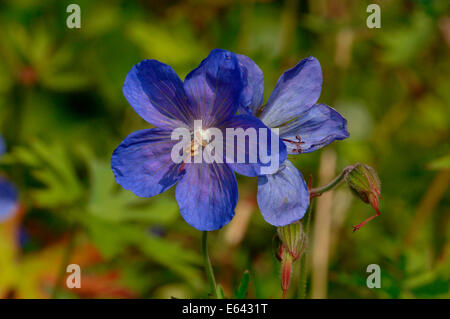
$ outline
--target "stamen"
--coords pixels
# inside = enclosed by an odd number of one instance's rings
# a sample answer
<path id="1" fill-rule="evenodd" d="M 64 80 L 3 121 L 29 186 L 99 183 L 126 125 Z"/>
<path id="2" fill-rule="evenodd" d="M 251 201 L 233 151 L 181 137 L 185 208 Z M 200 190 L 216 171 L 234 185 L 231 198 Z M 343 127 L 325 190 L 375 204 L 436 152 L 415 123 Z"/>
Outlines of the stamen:
<path id="1" fill-rule="evenodd" d="M 204 147 L 208 144 L 206 131 L 202 130 L 203 129 L 199 129 L 197 130 L 191 134 L 191 143 L 185 148 L 183 153 L 186 154 L 183 160 L 183 162 L 179 169 L 180 174 L 183 170 L 184 170 L 186 161 L 186 159 L 190 157 L 194 157 L 199 154 L 199 151 L 200 147 Z"/>
<path id="2" fill-rule="evenodd" d="M 206 130 L 200 129 L 198 129 L 194 132 L 193 141 L 203 146 L 206 146 L 208 143 L 208 135 Z"/>
<path id="3" fill-rule="evenodd" d="M 281 139 L 284 141 L 292 144 L 296 146 L 296 148 L 294 148 L 294 152 L 300 153 L 302 152 L 301 145 L 302 144 L 306 143 L 302 141 L 300 136 L 298 135 L 296 135 L 296 137 L 297 141 L 294 140 L 294 141 L 287 139 Z"/>

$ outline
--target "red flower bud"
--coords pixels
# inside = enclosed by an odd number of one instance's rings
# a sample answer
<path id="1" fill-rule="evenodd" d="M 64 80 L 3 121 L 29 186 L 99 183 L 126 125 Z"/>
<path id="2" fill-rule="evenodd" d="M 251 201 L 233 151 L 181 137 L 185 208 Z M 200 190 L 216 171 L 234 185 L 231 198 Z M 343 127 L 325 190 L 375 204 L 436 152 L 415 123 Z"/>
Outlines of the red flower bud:
<path id="1" fill-rule="evenodd" d="M 292 274 L 292 265 L 294 261 L 292 256 L 287 249 L 283 249 L 283 251 L 281 257 L 281 284 L 283 292 L 283 298 L 285 298 L 289 287 Z"/>
<path id="2" fill-rule="evenodd" d="M 289 225 L 277 228 L 278 237 L 280 241 L 279 247 L 277 253 L 277 257 L 281 263 L 281 284 L 283 292 L 283 298 L 285 298 L 289 287 L 292 274 L 292 265 L 303 253 L 307 245 L 307 238 L 306 234 L 303 230 L 302 222 L 297 222 Z"/>

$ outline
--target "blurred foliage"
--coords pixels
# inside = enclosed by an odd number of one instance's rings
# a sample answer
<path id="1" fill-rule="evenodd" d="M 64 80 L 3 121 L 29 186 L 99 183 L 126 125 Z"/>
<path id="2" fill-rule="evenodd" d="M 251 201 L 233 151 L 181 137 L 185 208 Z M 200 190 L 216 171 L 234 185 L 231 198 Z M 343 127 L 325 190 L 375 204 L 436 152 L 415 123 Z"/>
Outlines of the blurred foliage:
<path id="1" fill-rule="evenodd" d="M 20 188 L 21 207 L 14 218 L 0 225 L 0 297 L 97 297 L 181 298 L 206 297 L 207 284 L 200 254 L 200 233 L 186 224 L 179 214 L 172 190 L 151 199 L 139 198 L 117 186 L 108 164 L 113 150 L 128 133 L 148 126 L 134 112 L 122 95 L 124 77 L 133 65 L 146 58 L 156 59 L 171 65 L 182 78 L 204 58 L 211 49 L 219 47 L 250 56 L 264 71 L 267 99 L 280 74 L 306 56 L 313 55 L 321 61 L 324 79 L 320 101 L 336 108 L 348 119 L 350 138 L 327 147 L 337 154 L 336 171 L 357 161 L 368 163 L 376 169 L 382 182 L 381 216 L 353 235 L 351 227 L 372 214 L 370 207 L 352 198 L 344 188 L 338 190 L 333 202 L 327 297 L 337 298 L 449 298 L 450 274 L 449 118 L 450 84 L 449 70 L 450 18 L 447 1 L 376 1 L 381 7 L 381 29 L 368 29 L 365 23 L 369 1 L 345 0 L 274 1 L 266 0 L 232 1 L 197 0 L 177 1 L 77 1 L 81 8 L 81 29 L 68 29 L 66 8 L 72 1 L 5 0 L 0 3 L 0 132 L 6 139 L 8 152 L 0 161 L 0 171 Z M 279 266 L 271 250 L 275 228 L 263 221 L 256 205 L 256 180 L 239 176 L 240 198 L 234 222 L 210 235 L 210 251 L 217 278 L 227 297 L 280 298 Z M 82 290 L 67 290 L 61 282 L 67 262 L 79 263 L 83 271 Z M 318 176 L 322 150 L 292 159 L 305 176 Z M 366 267 L 374 262 L 382 268 L 382 289 L 368 289 Z M 320 249 L 312 241 L 308 255 Z M 310 264 L 308 279 L 316 271 Z"/>

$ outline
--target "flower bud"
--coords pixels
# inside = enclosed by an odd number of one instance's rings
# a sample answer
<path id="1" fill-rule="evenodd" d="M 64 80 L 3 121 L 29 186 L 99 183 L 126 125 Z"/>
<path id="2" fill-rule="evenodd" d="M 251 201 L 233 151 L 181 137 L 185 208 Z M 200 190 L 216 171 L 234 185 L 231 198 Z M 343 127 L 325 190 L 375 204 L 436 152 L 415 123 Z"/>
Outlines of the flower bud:
<path id="1" fill-rule="evenodd" d="M 381 185 L 380 180 L 375 170 L 371 167 L 365 164 L 357 163 L 349 168 L 348 172 L 345 177 L 345 180 L 352 191 L 362 200 L 366 203 L 368 203 L 376 210 L 376 214 L 372 216 L 358 225 L 354 227 L 354 231 L 358 230 L 366 223 L 380 214 L 379 207 L 379 199 L 381 199 L 380 190 L 381 192 Z"/>
<path id="2" fill-rule="evenodd" d="M 301 221 L 281 227 L 277 228 L 278 237 L 280 241 L 277 253 L 277 257 L 281 263 L 281 284 L 283 292 L 283 298 L 285 298 L 290 282 L 292 275 L 292 265 L 303 253 L 307 245 L 307 236 L 303 229 Z"/>
<path id="3" fill-rule="evenodd" d="M 303 229 L 303 226 L 301 222 L 295 222 L 297 223 L 290 224 L 286 226 L 278 227 L 277 230 L 278 235 L 281 242 L 293 258 L 294 261 L 298 259 L 301 254 L 302 254 L 305 247 L 306 235 Z"/>

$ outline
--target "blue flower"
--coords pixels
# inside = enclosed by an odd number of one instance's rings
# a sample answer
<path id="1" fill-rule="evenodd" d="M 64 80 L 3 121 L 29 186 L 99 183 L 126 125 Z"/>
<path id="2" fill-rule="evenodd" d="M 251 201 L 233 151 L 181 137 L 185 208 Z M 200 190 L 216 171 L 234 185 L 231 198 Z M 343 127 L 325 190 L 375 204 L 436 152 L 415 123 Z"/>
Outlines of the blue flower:
<path id="1" fill-rule="evenodd" d="M 187 128 L 194 135 L 194 120 L 202 120 L 203 129 L 214 127 L 224 131 L 227 128 L 264 128 L 271 132 L 260 120 L 249 114 L 236 114 L 248 80 L 247 75 L 240 66 L 236 55 L 228 51 L 216 49 L 195 69 L 189 73 L 183 83 L 170 66 L 154 60 L 145 60 L 134 66 L 128 74 L 123 87 L 124 94 L 129 103 L 142 118 L 156 127 L 135 132 L 125 138 L 112 154 L 111 165 L 117 182 L 124 188 L 141 197 L 152 197 L 167 190 L 178 183 L 175 193 L 182 217 L 192 226 L 200 230 L 216 230 L 227 224 L 234 217 L 234 211 L 238 198 L 238 191 L 235 172 L 248 176 L 258 176 L 265 165 L 260 161 L 251 164 L 247 157 L 243 163 L 177 163 L 172 160 L 171 152 L 177 141 L 171 141 L 171 132 L 177 128 Z M 279 139 L 279 164 L 283 163 L 287 157 L 287 149 L 277 135 L 273 134 L 264 143 L 270 144 L 271 139 Z M 248 156 L 248 144 L 245 150 Z"/>
<path id="2" fill-rule="evenodd" d="M 0 177 L 0 223 L 10 218 L 18 209 L 18 194 L 17 190 L 8 180 L 1 176 Z M 0 135 L 0 157 L 5 151 L 5 143 Z"/>
<path id="3" fill-rule="evenodd" d="M 0 156 L 4 154 L 6 150 L 6 147 L 3 139 L 0 135 Z"/>
<path id="4" fill-rule="evenodd" d="M 17 190 L 8 180 L 1 176 L 0 177 L 0 223 L 10 218 L 17 211 L 18 207 L 18 194 Z"/>
<path id="5" fill-rule="evenodd" d="M 264 80 L 262 71 L 249 57 L 238 55 L 239 62 L 249 80 L 240 101 L 241 105 L 240 111 L 246 113 L 257 115 L 269 128 L 279 128 L 279 135 L 286 145 L 289 154 L 296 154 L 312 152 L 329 144 L 335 140 L 341 140 L 348 137 L 347 122 L 336 110 L 324 104 L 316 104 L 321 92 L 322 80 L 322 75 L 320 63 L 315 57 L 309 57 L 302 60 L 294 67 L 283 73 L 276 85 L 265 106 L 261 109 L 263 97 Z M 275 174 L 262 176 L 259 177 L 257 199 L 260 210 L 266 221 L 275 226 L 284 226 L 300 219 L 304 216 L 309 205 L 309 193 L 305 182 L 301 174 L 290 161 L 286 160 Z"/>

